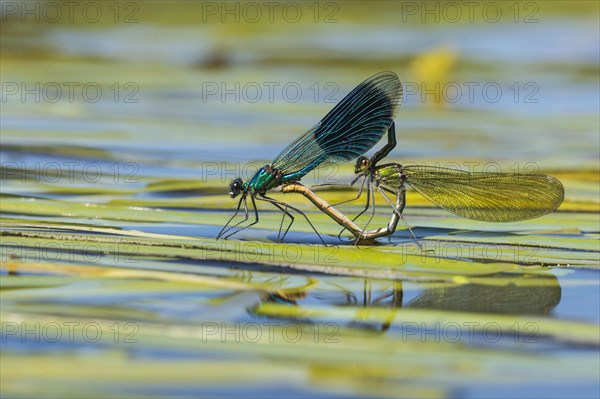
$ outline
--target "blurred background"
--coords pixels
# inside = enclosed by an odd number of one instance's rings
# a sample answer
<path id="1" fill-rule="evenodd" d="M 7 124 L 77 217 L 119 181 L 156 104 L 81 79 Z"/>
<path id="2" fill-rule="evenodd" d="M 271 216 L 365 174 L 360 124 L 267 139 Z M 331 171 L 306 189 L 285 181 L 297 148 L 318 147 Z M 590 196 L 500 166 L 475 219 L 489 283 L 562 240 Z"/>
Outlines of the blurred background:
<path id="1" fill-rule="evenodd" d="M 9 396 L 45 395 L 50 396 L 236 396 L 403 396 L 446 397 L 598 395 L 597 325 L 598 321 L 598 223 L 600 11 L 597 1 L 328 1 L 324 2 L 76 1 L 0 1 L 1 124 L 3 247 L 3 393 Z M 411 196 L 407 211 L 418 235 L 449 238 L 453 229 L 471 229 L 484 232 L 465 241 L 507 243 L 493 233 L 507 230 L 535 248 L 533 262 L 502 259 L 487 268 L 470 255 L 459 257 L 463 269 L 410 261 L 402 276 L 373 279 L 274 269 L 277 260 L 249 267 L 247 262 L 186 260 L 171 252 L 149 254 L 132 269 L 174 272 L 175 276 L 143 275 L 128 281 L 102 274 L 125 266 L 114 260 L 86 261 L 79 252 L 67 260 L 26 262 L 21 252 L 25 247 L 37 254 L 49 242 L 10 241 L 25 233 L 60 242 L 65 236 L 43 237 L 40 232 L 110 236 L 126 229 L 151 234 L 213 239 L 237 202 L 225 197 L 228 181 L 239 175 L 247 177 L 315 123 L 362 80 L 385 69 L 397 73 L 404 85 L 404 101 L 396 121 L 398 145 L 390 155 L 390 161 L 427 163 L 478 171 L 544 172 L 563 180 L 568 195 L 561 213 L 533 224 L 501 226 L 462 223 Z M 267 345 L 207 344 L 184 327 L 206 322 L 246 323 L 266 320 L 297 321 L 305 333 L 316 323 L 336 323 L 343 344 L 334 351 L 310 343 L 292 345 L 288 341 Z M 535 315 L 534 321 L 551 339 L 526 348 L 513 335 L 494 347 L 487 342 L 407 342 L 397 322 L 468 321 L 467 314 L 508 328 L 521 319 L 492 318 L 501 315 Z M 88 318 L 102 324 L 106 339 L 113 322 L 140 324 L 141 344 L 69 342 L 58 345 L 22 339 L 21 329 Z M 306 184 L 349 181 L 352 164 L 306 176 Z M 273 242 L 280 217 L 267 213 L 265 227 L 243 233 L 241 239 Z M 289 236 L 293 243 L 316 244 L 318 240 L 306 225 Z M 328 235 L 337 233 L 331 222 L 315 216 Z M 341 252 L 342 263 L 367 255 Z M 534 268 L 570 264 L 579 270 Z M 202 289 L 178 278 L 189 274 Z M 348 313 L 373 306 L 373 314 Z M 161 215 L 139 213 L 146 209 L 162 209 Z M 408 313 L 380 313 L 405 306 Z M 575 338 L 561 336 L 567 331 L 581 331 Z"/>
<path id="2" fill-rule="evenodd" d="M 299 3 L 185 2 L 81 2 L 71 5 L 58 2 L 2 2 L 3 146 L 18 147 L 26 137 L 41 146 L 92 148 L 109 152 L 114 156 L 169 168 L 205 161 L 270 161 L 285 144 L 319 120 L 333 105 L 366 77 L 386 69 L 397 73 L 405 85 L 405 104 L 397 121 L 399 146 L 392 155 L 398 159 L 513 160 L 537 163 L 546 168 L 578 168 L 598 165 L 598 18 L 596 2 L 482 2 L 472 6 L 458 2 L 404 2 L 400 1 Z"/>

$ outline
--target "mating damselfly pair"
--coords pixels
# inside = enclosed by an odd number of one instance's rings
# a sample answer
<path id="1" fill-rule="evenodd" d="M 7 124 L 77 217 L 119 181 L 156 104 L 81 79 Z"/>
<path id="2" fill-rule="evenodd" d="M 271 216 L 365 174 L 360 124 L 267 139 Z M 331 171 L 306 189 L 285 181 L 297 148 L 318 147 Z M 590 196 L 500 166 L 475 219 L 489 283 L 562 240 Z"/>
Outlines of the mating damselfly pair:
<path id="1" fill-rule="evenodd" d="M 402 101 L 402 85 L 397 75 L 389 71 L 376 74 L 362 82 L 345 97 L 320 121 L 295 140 L 276 157 L 273 162 L 260 168 L 250 180 L 235 179 L 229 186 L 229 195 L 233 198 L 241 195 L 234 214 L 216 237 L 227 238 L 258 223 L 259 217 L 256 201 L 269 202 L 283 213 L 277 240 L 282 242 L 294 222 L 293 212 L 303 216 L 324 244 L 324 240 L 304 212 L 295 207 L 266 195 L 271 190 L 283 185 L 283 191 L 300 193 L 360 240 L 392 234 L 404 209 L 406 183 L 435 204 L 454 214 L 471 219 L 490 222 L 509 222 L 526 220 L 544 215 L 558 208 L 564 199 L 564 188 L 558 179 L 542 174 L 529 174 L 468 172 L 456 169 L 422 165 L 379 164 L 396 145 L 394 120 Z M 351 184 L 361 181 L 358 194 L 347 202 L 358 200 L 366 189 L 366 203 L 364 209 L 351 220 L 333 207 L 342 203 L 330 205 L 300 183 L 301 179 L 316 168 L 354 160 L 356 177 Z M 388 227 L 371 231 L 367 229 L 375 213 L 375 192 L 379 193 L 393 209 Z M 377 144 L 387 131 L 387 143 L 369 159 L 363 155 Z M 354 221 L 370 209 L 369 221 L 361 228 L 356 227 Z M 239 222 L 231 223 L 242 210 L 244 215 Z M 395 202 L 390 199 L 389 194 L 397 196 Z M 286 216 L 290 222 L 285 226 Z"/>

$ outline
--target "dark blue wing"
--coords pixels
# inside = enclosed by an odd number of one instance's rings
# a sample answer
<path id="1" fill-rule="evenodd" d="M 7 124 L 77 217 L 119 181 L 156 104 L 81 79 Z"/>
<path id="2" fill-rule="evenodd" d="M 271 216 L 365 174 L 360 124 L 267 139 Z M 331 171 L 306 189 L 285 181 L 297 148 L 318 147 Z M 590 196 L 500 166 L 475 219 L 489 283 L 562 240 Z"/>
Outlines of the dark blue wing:
<path id="1" fill-rule="evenodd" d="M 396 74 L 388 71 L 379 73 L 369 78 L 356 87 L 345 97 L 318 123 L 297 139 L 278 155 L 272 163 L 272 167 L 282 171 L 284 180 L 298 180 L 315 168 L 329 163 L 352 160 L 364 154 L 374 146 L 381 138 L 394 120 L 402 100 L 402 85 Z"/>

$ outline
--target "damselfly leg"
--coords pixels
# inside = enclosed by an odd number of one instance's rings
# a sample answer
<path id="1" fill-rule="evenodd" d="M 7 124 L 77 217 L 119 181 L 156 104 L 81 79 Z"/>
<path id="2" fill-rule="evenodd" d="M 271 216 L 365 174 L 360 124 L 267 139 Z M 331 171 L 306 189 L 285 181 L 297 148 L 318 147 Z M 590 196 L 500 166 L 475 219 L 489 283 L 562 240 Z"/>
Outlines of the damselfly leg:
<path id="1" fill-rule="evenodd" d="M 233 215 L 232 216 L 224 226 L 219 233 L 216 238 L 217 240 L 223 236 L 226 233 L 230 231 L 234 228 L 240 224 L 245 222 L 248 218 L 248 209 L 245 196 L 242 196 Z M 232 221 L 238 214 L 243 201 L 244 205 L 245 217 L 243 220 L 228 228 L 229 225 Z"/>
<path id="2" fill-rule="evenodd" d="M 262 198 L 257 198 L 257 200 L 268 202 L 276 206 L 280 209 L 281 206 L 283 206 L 287 209 L 288 208 L 293 210 L 299 214 L 304 217 L 304 218 L 319 238 L 326 247 L 327 245 L 317 230 L 304 212 L 299 209 L 284 202 L 275 200 L 275 199 L 263 195 Z M 290 216 L 292 220 L 290 224 L 281 238 L 281 242 L 284 239 L 294 221 L 294 219 L 290 213 L 286 211 L 285 213 Z"/>
<path id="3" fill-rule="evenodd" d="M 279 203 L 279 202 L 267 196 L 263 196 L 267 201 L 282 211 L 282 217 L 278 234 L 277 242 L 280 243 L 287 234 L 293 223 L 294 223 L 295 219 L 293 215 L 287 211 L 288 206 L 286 203 L 284 208 Z M 283 228 L 283 225 L 285 218 L 286 215 L 290 218 L 290 222 L 283 235 L 283 237 L 281 236 L 281 232 Z"/>
<path id="4" fill-rule="evenodd" d="M 226 239 L 233 235 L 238 233 L 258 223 L 259 219 L 258 211 L 257 209 L 255 200 L 253 196 L 250 196 L 251 201 L 253 209 L 255 216 L 255 220 L 251 223 L 245 226 L 243 226 L 236 230 L 232 233 L 229 232 L 239 225 L 244 222 L 249 218 L 248 214 L 248 210 L 247 203 L 246 199 L 244 197 L 244 203 L 246 216 L 245 219 L 237 223 L 226 231 L 228 233 L 221 238 Z"/>

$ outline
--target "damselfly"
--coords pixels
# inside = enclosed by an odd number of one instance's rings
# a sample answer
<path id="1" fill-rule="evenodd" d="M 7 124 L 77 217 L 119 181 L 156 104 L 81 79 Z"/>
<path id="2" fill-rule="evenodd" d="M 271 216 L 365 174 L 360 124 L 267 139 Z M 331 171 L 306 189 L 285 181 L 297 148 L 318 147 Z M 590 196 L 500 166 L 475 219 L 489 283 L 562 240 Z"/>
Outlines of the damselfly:
<path id="1" fill-rule="evenodd" d="M 374 191 L 378 191 L 401 217 L 405 202 L 405 182 L 430 201 L 453 214 L 474 220 L 490 222 L 516 222 L 539 217 L 558 209 L 564 198 L 564 188 L 560 181 L 553 177 L 541 174 L 534 174 L 471 172 L 442 167 L 422 165 L 402 165 L 395 163 L 377 165 L 363 155 L 357 159 L 355 167 L 357 178 L 364 177 L 359 194 L 354 200 L 359 198 L 362 193 L 362 186 L 366 180 L 368 197 L 373 201 Z M 400 194 L 402 198 L 401 206 L 394 205 L 386 193 Z M 366 207 L 358 216 L 362 214 L 368 209 L 370 201 L 368 199 Z"/>
<path id="2" fill-rule="evenodd" d="M 267 196 L 268 191 L 281 185 L 297 182 L 315 168 L 333 163 L 354 159 L 364 154 L 374 146 L 391 126 L 402 100 L 402 86 L 396 74 L 392 72 L 382 72 L 369 78 L 356 87 L 319 122 L 298 138 L 279 154 L 272 163 L 264 166 L 249 181 L 242 181 L 241 177 L 233 180 L 229 187 L 229 195 L 233 198 L 242 194 L 234 214 L 220 232 L 216 238 L 227 238 L 259 222 L 256 200 L 268 202 L 283 212 L 278 241 L 282 241 L 295 220 L 288 210 L 293 210 L 304 217 L 323 242 L 321 237 L 305 214 L 295 207 Z M 247 201 L 249 195 L 255 218 L 250 223 L 243 225 L 249 218 L 249 211 Z M 240 210 L 243 204 L 244 218 L 233 225 L 229 226 Z M 385 148 L 374 155 L 379 159 L 383 158 L 389 151 Z M 287 215 L 291 220 L 282 236 L 283 221 Z"/>

